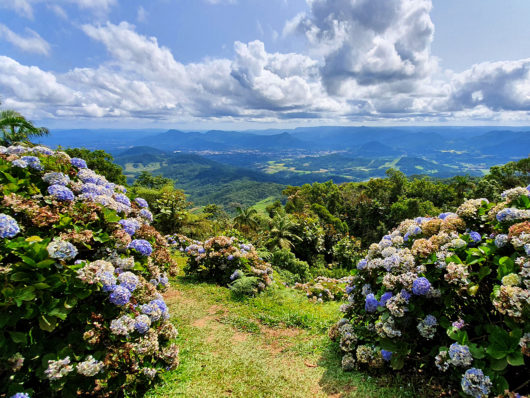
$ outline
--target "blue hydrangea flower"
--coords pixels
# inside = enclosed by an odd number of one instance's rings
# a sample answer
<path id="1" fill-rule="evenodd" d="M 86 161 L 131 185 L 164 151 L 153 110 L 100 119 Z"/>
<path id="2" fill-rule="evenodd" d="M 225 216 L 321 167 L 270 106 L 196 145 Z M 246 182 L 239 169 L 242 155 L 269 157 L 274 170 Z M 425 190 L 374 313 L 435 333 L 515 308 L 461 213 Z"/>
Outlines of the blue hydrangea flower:
<path id="1" fill-rule="evenodd" d="M 141 334 L 145 334 L 149 329 L 151 324 L 151 320 L 147 315 L 143 314 L 141 315 L 140 315 L 135 318 L 134 327 L 137 332 Z"/>
<path id="2" fill-rule="evenodd" d="M 30 395 L 27 393 L 17 393 L 13 395 L 9 398 L 30 398 Z"/>
<path id="3" fill-rule="evenodd" d="M 435 326 L 438 324 L 437 321 L 436 317 L 432 315 L 427 315 L 423 321 L 425 325 L 430 326 Z"/>
<path id="4" fill-rule="evenodd" d="M 114 195 L 114 200 L 115 198 L 116 202 L 123 204 L 127 206 L 131 206 L 131 203 L 129 199 L 126 195 L 118 193 Z"/>
<path id="5" fill-rule="evenodd" d="M 28 164 L 27 162 L 21 159 L 17 159 L 12 162 L 12 166 L 22 168 L 27 168 Z"/>
<path id="6" fill-rule="evenodd" d="M 385 292 L 381 297 L 380 301 L 380 305 L 383 306 L 385 306 L 388 300 L 393 296 L 392 292 Z"/>
<path id="7" fill-rule="evenodd" d="M 364 270 L 362 269 L 366 268 L 367 264 L 367 260 L 365 259 L 363 259 L 359 261 L 357 265 L 357 269 L 360 270 Z"/>
<path id="8" fill-rule="evenodd" d="M 153 217 L 152 213 L 148 210 L 146 209 L 142 209 L 139 213 L 140 216 L 145 219 L 151 222 L 152 220 L 153 222 Z"/>
<path id="9" fill-rule="evenodd" d="M 44 181 L 50 185 L 61 185 L 65 186 L 69 184 L 70 180 L 69 176 L 64 174 L 60 172 L 50 172 L 45 174 L 42 178 L 43 180 Z"/>
<path id="10" fill-rule="evenodd" d="M 80 158 L 74 157 L 70 159 L 71 166 L 72 165 L 81 169 L 87 168 L 87 166 L 86 161 Z"/>
<path id="11" fill-rule="evenodd" d="M 65 261 L 73 259 L 77 256 L 78 252 L 77 248 L 69 242 L 60 240 L 56 240 L 49 243 L 47 247 L 48 254 L 52 258 L 60 260 Z"/>
<path id="12" fill-rule="evenodd" d="M 390 361 L 392 356 L 392 353 L 393 352 L 382 349 L 381 352 L 383 359 L 388 362 Z"/>
<path id="13" fill-rule="evenodd" d="M 130 299 L 131 295 L 131 292 L 126 288 L 122 286 L 118 285 L 113 290 L 109 297 L 110 302 L 118 306 L 122 306 L 128 303 Z"/>
<path id="14" fill-rule="evenodd" d="M 43 168 L 38 157 L 32 156 L 24 156 L 20 159 L 26 162 L 29 167 L 39 171 L 43 170 Z"/>
<path id="15" fill-rule="evenodd" d="M 353 290 L 354 289 L 353 286 L 346 286 L 345 290 L 346 294 L 350 294 Z"/>
<path id="16" fill-rule="evenodd" d="M 56 199 L 62 201 L 69 201 L 74 200 L 74 195 L 72 191 L 66 187 L 62 185 L 50 185 L 47 190 L 50 195 L 51 195 Z"/>
<path id="17" fill-rule="evenodd" d="M 371 293 L 367 295 L 365 301 L 365 310 L 370 313 L 374 312 L 376 311 L 379 304 L 378 300 L 375 297 L 373 293 Z"/>
<path id="18" fill-rule="evenodd" d="M 410 235 L 407 231 L 407 234 L 406 232 L 403 238 L 403 241 L 406 242 L 409 240 Z"/>
<path id="19" fill-rule="evenodd" d="M 145 256 L 150 256 L 153 250 L 151 245 L 148 241 L 141 239 L 135 239 L 130 243 L 128 247 L 135 250 L 139 253 Z"/>
<path id="20" fill-rule="evenodd" d="M 136 200 L 135 201 L 139 207 L 143 208 L 147 208 L 148 206 L 148 204 L 146 200 L 142 198 L 138 197 L 134 199 Z"/>
<path id="21" fill-rule="evenodd" d="M 467 345 L 461 345 L 457 343 L 452 343 L 449 349 L 450 363 L 456 366 L 466 367 L 471 365 L 473 358 Z"/>
<path id="22" fill-rule="evenodd" d="M 230 261 L 234 259 L 234 256 L 230 254 L 230 255 L 226 258 Z"/>
<path id="23" fill-rule="evenodd" d="M 403 289 L 400 291 L 400 295 L 403 297 L 406 302 L 407 303 L 408 303 L 411 297 L 411 295 L 407 290 Z"/>
<path id="24" fill-rule="evenodd" d="M 431 287 L 431 285 L 428 279 L 424 277 L 419 277 L 413 281 L 412 293 L 416 295 L 426 295 L 429 291 Z"/>
<path id="25" fill-rule="evenodd" d="M 140 225 L 137 220 L 131 219 L 123 219 L 119 221 L 119 223 L 123 228 L 125 232 L 131 236 L 133 236 L 140 227 Z"/>
<path id="26" fill-rule="evenodd" d="M 495 246 L 499 248 L 503 247 L 508 243 L 509 239 L 508 235 L 506 234 L 500 234 L 495 237 Z"/>
<path id="27" fill-rule="evenodd" d="M 205 249 L 202 247 L 201 246 L 198 250 L 199 255 L 200 254 L 204 254 L 205 253 Z"/>
<path id="28" fill-rule="evenodd" d="M 452 216 L 456 216 L 456 214 L 451 212 L 444 212 L 446 213 L 442 213 L 437 217 L 440 219 L 444 220 L 448 217 Z"/>
<path id="29" fill-rule="evenodd" d="M 20 232 L 20 228 L 17 223 L 15 219 L 8 215 L 1 213 L 0 216 L 0 238 L 12 238 Z"/>
<path id="30" fill-rule="evenodd" d="M 482 239 L 480 233 L 479 233 L 475 231 L 470 231 L 469 234 L 471 240 L 475 243 L 479 243 L 481 240 Z"/>
<path id="31" fill-rule="evenodd" d="M 120 286 L 126 287 L 129 291 L 133 292 L 136 288 L 139 282 L 139 280 L 137 276 L 133 273 L 128 271 L 129 272 L 124 272 L 119 275 L 118 277 L 118 281 L 120 284 Z"/>
<path id="32" fill-rule="evenodd" d="M 97 276 L 99 281 L 103 286 L 103 291 L 110 292 L 108 291 L 113 291 L 116 285 L 116 278 L 113 273 L 113 272 L 108 271 L 99 272 Z"/>
<path id="33" fill-rule="evenodd" d="M 242 277 L 242 272 L 240 270 L 236 270 L 236 272 L 235 270 L 231 276 L 230 275 L 230 280 L 233 281 L 241 277 Z"/>
<path id="34" fill-rule="evenodd" d="M 516 209 L 508 208 L 505 209 L 501 210 L 496 216 L 496 217 L 499 222 L 508 221 L 517 217 L 517 213 Z"/>
<path id="35" fill-rule="evenodd" d="M 475 398 L 481 398 L 489 396 L 490 391 L 492 384 L 489 377 L 484 375 L 483 370 L 475 368 L 471 368 L 466 371 L 461 380 L 461 385 L 462 389 L 466 394 L 470 395 Z"/>

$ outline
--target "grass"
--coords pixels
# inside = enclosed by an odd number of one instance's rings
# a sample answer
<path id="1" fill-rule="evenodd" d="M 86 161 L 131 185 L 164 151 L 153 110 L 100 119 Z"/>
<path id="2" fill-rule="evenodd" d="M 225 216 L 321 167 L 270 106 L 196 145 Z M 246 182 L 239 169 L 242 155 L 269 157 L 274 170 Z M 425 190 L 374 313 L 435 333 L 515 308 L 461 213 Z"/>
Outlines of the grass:
<path id="1" fill-rule="evenodd" d="M 180 365 L 175 371 L 165 374 L 162 383 L 148 393 L 148 397 L 363 397 L 417 397 L 419 393 L 395 378 L 373 378 L 362 373 L 345 373 L 341 371 L 338 347 L 327 336 L 327 329 L 339 317 L 338 304 L 334 302 L 315 304 L 306 299 L 303 293 L 279 286 L 270 289 L 254 298 L 235 299 L 229 289 L 209 284 L 195 282 L 183 277 L 177 277 L 172 282 L 172 289 L 165 295 L 174 321 L 179 330 Z"/>

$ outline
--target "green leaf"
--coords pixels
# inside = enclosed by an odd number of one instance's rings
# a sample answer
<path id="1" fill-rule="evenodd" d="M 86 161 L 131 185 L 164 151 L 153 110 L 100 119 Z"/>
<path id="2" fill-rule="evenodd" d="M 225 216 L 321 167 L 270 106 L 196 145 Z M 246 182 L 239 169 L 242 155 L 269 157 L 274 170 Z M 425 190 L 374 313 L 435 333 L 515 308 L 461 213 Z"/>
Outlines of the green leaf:
<path id="1" fill-rule="evenodd" d="M 36 264 L 36 262 L 31 258 L 26 256 L 20 255 L 22 256 L 19 256 L 24 262 L 25 263 L 31 266 L 35 266 Z"/>
<path id="2" fill-rule="evenodd" d="M 68 309 L 59 307 L 57 307 L 48 312 L 48 315 L 51 316 L 56 317 L 62 320 L 65 320 L 67 317 L 69 312 L 71 312 Z"/>
<path id="3" fill-rule="evenodd" d="M 506 358 L 503 358 L 499 359 L 492 359 L 491 362 L 491 369 L 497 371 L 501 371 L 505 369 L 507 367 L 508 363 Z"/>
<path id="4" fill-rule="evenodd" d="M 480 280 L 481 280 L 487 276 L 492 272 L 491 268 L 490 268 L 486 266 L 480 268 L 478 273 L 479 279 Z"/>
<path id="5" fill-rule="evenodd" d="M 392 357 L 390 363 L 391 367 L 395 370 L 399 370 L 403 368 L 404 364 L 404 361 L 402 357 L 397 355 L 392 355 Z"/>
<path id="6" fill-rule="evenodd" d="M 31 274 L 24 272 L 17 272 L 10 275 L 10 280 L 14 282 L 29 281 L 31 281 Z"/>
<path id="7" fill-rule="evenodd" d="M 22 332 L 11 332 L 10 330 L 9 334 L 13 342 L 17 344 L 27 344 L 27 334 Z"/>
<path id="8" fill-rule="evenodd" d="M 16 300 L 25 301 L 30 301 L 34 299 L 36 297 L 35 292 L 35 288 L 31 286 L 27 286 L 29 287 L 26 287 L 16 291 L 16 295 L 15 298 Z"/>
<path id="9" fill-rule="evenodd" d="M 513 366 L 523 366 L 524 364 L 524 358 L 521 352 L 519 351 L 518 352 L 508 355 L 507 360 L 508 363 Z"/>
<path id="10" fill-rule="evenodd" d="M 115 212 L 109 209 L 104 209 L 104 211 L 103 212 L 105 221 L 109 223 L 114 223 L 120 221 L 121 219 Z"/>
<path id="11" fill-rule="evenodd" d="M 51 265 L 55 264 L 56 261 L 52 259 L 48 259 L 41 261 L 36 264 L 37 267 L 40 268 L 49 268 Z"/>
<path id="12" fill-rule="evenodd" d="M 56 328 L 57 324 L 57 318 L 56 318 L 52 316 L 41 315 L 39 318 L 39 327 L 43 330 L 50 332 L 54 330 Z"/>
<path id="13" fill-rule="evenodd" d="M 481 359 L 485 358 L 486 355 L 485 350 L 483 347 L 478 347 L 477 344 L 472 343 L 468 345 L 470 352 L 475 359 Z"/>
<path id="14" fill-rule="evenodd" d="M 40 283 L 33 284 L 32 286 L 39 290 L 46 289 L 50 288 L 50 284 L 49 286 L 48 284 L 43 282 L 38 282 Z"/>

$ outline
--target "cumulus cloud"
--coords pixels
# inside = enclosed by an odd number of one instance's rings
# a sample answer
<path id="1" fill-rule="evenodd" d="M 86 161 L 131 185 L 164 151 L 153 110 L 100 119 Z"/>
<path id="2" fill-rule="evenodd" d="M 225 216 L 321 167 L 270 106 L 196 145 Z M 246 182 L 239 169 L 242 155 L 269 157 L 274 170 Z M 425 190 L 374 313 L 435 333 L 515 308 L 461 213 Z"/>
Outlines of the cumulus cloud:
<path id="1" fill-rule="evenodd" d="M 416 80 L 426 77 L 436 66 L 436 61 L 430 56 L 430 45 L 433 39 L 434 27 L 429 14 L 432 7 L 431 0 L 309 0 L 310 13 L 299 14 L 285 25 L 284 35 L 296 33 L 303 34 L 311 45 L 314 54 L 323 58 L 322 76 L 329 92 L 333 94 L 341 93 L 344 83 L 353 80 L 361 86 L 408 80 Z"/>
<path id="2" fill-rule="evenodd" d="M 66 14 L 59 4 L 73 4 L 84 10 L 90 10 L 93 14 L 101 17 L 107 14 L 110 9 L 117 4 L 117 0 L 56 0 L 56 4 L 48 4 L 48 0 L 8 0 L 0 2 L 0 8 L 5 8 L 13 10 L 20 15 L 33 20 L 34 14 L 34 5 L 45 3 L 55 13 L 60 16 L 65 16 Z"/>
<path id="3" fill-rule="evenodd" d="M 49 55 L 50 50 L 50 46 L 46 40 L 45 40 L 37 33 L 29 29 L 27 30 L 29 35 L 25 37 L 17 34 L 4 25 L 0 23 L 0 38 L 8 42 L 9 42 L 23 51 L 45 55 Z"/>

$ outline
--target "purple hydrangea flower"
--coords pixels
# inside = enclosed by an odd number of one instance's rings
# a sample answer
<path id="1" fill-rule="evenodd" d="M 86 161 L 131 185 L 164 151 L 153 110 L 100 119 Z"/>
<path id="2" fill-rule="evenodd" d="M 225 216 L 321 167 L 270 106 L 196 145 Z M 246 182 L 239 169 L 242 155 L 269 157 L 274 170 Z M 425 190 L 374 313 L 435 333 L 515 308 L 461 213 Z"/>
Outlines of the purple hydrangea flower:
<path id="1" fill-rule="evenodd" d="M 510 220 L 516 217 L 516 212 L 514 209 L 510 208 L 506 208 L 506 209 L 501 210 L 497 215 L 496 217 L 499 222 L 504 222 L 502 221 Z"/>
<path id="2" fill-rule="evenodd" d="M 151 324 L 151 320 L 147 315 L 143 314 L 138 316 L 135 319 L 134 327 L 136 331 L 141 334 L 145 334 L 149 329 Z"/>
<path id="3" fill-rule="evenodd" d="M 10 216 L 2 213 L 0 215 L 0 238 L 12 238 L 20 232 L 20 228 L 16 220 Z"/>
<path id="4" fill-rule="evenodd" d="M 452 325 L 455 328 L 459 330 L 463 328 L 465 326 L 465 322 L 461 319 L 457 319 L 459 320 L 453 322 Z"/>
<path id="5" fill-rule="evenodd" d="M 113 291 L 116 285 L 116 278 L 112 272 L 108 271 L 106 271 L 98 273 L 98 278 L 99 282 L 103 285 L 103 291 L 110 292 L 108 291 Z"/>
<path id="6" fill-rule="evenodd" d="M 243 276 L 242 272 L 240 270 L 236 270 L 236 272 L 235 270 L 231 276 L 230 275 L 230 280 L 233 281 Z"/>
<path id="7" fill-rule="evenodd" d="M 392 292 L 385 292 L 381 297 L 380 301 L 380 305 L 383 306 L 385 306 L 388 300 L 393 296 Z"/>
<path id="8" fill-rule="evenodd" d="M 140 225 L 137 220 L 131 219 L 123 219 L 119 221 L 119 223 L 123 228 L 124 231 L 131 236 L 133 236 L 140 227 Z"/>
<path id="9" fill-rule="evenodd" d="M 406 242 L 409 240 L 410 235 L 407 231 L 407 234 L 406 232 L 403 238 L 403 241 Z"/>
<path id="10" fill-rule="evenodd" d="M 205 253 L 205 249 L 203 247 L 199 247 L 198 252 L 199 254 L 203 254 Z"/>
<path id="11" fill-rule="evenodd" d="M 83 168 L 87 168 L 87 166 L 86 161 L 80 158 L 74 157 L 75 158 L 71 158 L 70 163 L 74 166 L 81 169 Z"/>
<path id="12" fill-rule="evenodd" d="M 503 247 L 509 242 L 509 238 L 507 234 L 500 234 L 495 237 L 495 246 L 499 248 Z"/>
<path id="13" fill-rule="evenodd" d="M 381 352 L 383 359 L 388 362 L 390 361 L 392 356 L 392 353 L 393 352 L 382 349 Z"/>
<path id="14" fill-rule="evenodd" d="M 43 168 L 38 157 L 32 156 L 24 156 L 20 159 L 26 162 L 29 167 L 39 171 L 43 170 Z"/>
<path id="15" fill-rule="evenodd" d="M 27 393 L 17 393 L 13 395 L 9 398 L 31 398 L 29 394 Z"/>
<path id="16" fill-rule="evenodd" d="M 74 200 L 74 195 L 72 191 L 66 187 L 61 185 L 50 185 L 47 190 L 50 195 L 51 195 L 56 199 L 60 201 L 69 201 Z"/>
<path id="17" fill-rule="evenodd" d="M 365 301 L 365 310 L 370 313 L 376 311 L 379 304 L 378 300 L 375 297 L 373 293 L 371 293 L 367 295 Z"/>
<path id="18" fill-rule="evenodd" d="M 136 200 L 135 201 L 139 207 L 146 208 L 148 207 L 148 204 L 146 200 L 142 198 L 138 197 L 134 199 Z"/>
<path id="19" fill-rule="evenodd" d="M 437 217 L 440 219 L 445 220 L 447 217 L 454 216 L 457 214 L 451 212 L 444 212 L 446 213 L 442 213 Z"/>
<path id="20" fill-rule="evenodd" d="M 353 291 L 354 287 L 352 286 L 346 286 L 345 290 L 346 294 L 350 294 Z"/>
<path id="21" fill-rule="evenodd" d="M 141 239 L 135 239 L 130 243 L 128 247 L 135 250 L 139 253 L 145 256 L 150 256 L 153 250 L 151 245 L 148 241 Z"/>
<path id="22" fill-rule="evenodd" d="M 416 279 L 415 279 L 413 283 L 412 292 L 413 294 L 418 295 L 426 295 L 429 291 L 431 287 L 431 285 L 428 279 L 424 277 L 420 277 Z"/>
<path id="23" fill-rule="evenodd" d="M 118 285 L 113 290 L 109 297 L 110 302 L 118 306 L 122 306 L 128 303 L 130 299 L 131 295 L 131 292 L 126 288 L 122 286 Z"/>
<path id="24" fill-rule="evenodd" d="M 411 295 L 407 290 L 403 289 L 400 291 L 400 295 L 403 297 L 406 302 L 407 303 L 408 303 L 411 297 Z"/>
<path id="25" fill-rule="evenodd" d="M 22 168 L 27 168 L 28 164 L 27 162 L 21 159 L 17 159 L 11 162 L 12 166 Z"/>
<path id="26" fill-rule="evenodd" d="M 432 315 L 427 315 L 423 321 L 425 325 L 430 326 L 436 326 L 438 323 L 436 317 Z"/>
<path id="27" fill-rule="evenodd" d="M 44 181 L 50 185 L 61 185 L 65 186 L 69 184 L 70 180 L 69 176 L 64 174 L 60 172 L 50 172 L 45 174 L 42 178 L 43 180 Z"/>
<path id="28" fill-rule="evenodd" d="M 234 259 L 234 256 L 230 254 L 230 255 L 226 258 L 230 261 Z"/>
<path id="29" fill-rule="evenodd" d="M 142 209 L 139 213 L 140 216 L 145 219 L 151 222 L 152 220 L 153 222 L 153 217 L 152 213 L 148 210 L 146 209 Z"/>
<path id="30" fill-rule="evenodd" d="M 466 394 L 470 395 L 475 398 L 481 398 L 489 396 L 492 384 L 489 377 L 484 375 L 483 370 L 475 368 L 471 368 L 466 371 L 461 380 L 461 385 L 462 389 Z"/>

